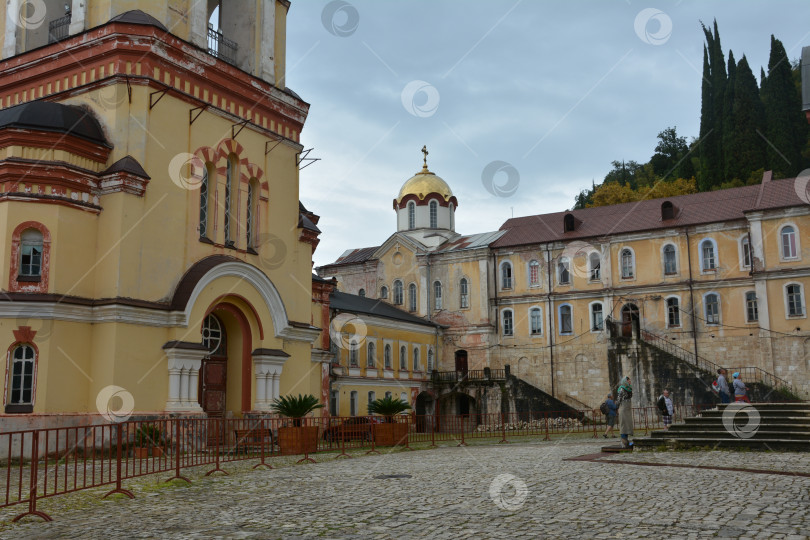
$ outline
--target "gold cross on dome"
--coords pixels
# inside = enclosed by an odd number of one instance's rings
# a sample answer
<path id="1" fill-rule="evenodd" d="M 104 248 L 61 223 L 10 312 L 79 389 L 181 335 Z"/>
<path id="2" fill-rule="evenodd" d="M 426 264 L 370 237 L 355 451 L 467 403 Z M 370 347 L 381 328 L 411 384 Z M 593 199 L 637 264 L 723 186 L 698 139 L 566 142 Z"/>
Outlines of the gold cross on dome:
<path id="1" fill-rule="evenodd" d="M 421 151 L 424 155 L 424 168 L 427 169 L 427 157 L 429 153 L 426 147 L 426 145 L 424 145 Z"/>

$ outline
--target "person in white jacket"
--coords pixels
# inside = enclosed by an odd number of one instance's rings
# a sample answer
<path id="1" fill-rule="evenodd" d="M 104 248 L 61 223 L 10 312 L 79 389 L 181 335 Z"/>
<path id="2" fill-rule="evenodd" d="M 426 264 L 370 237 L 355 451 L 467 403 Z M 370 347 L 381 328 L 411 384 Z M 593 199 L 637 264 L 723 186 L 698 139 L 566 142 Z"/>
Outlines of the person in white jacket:
<path id="1" fill-rule="evenodd" d="M 662 394 L 659 398 L 657 404 L 659 410 L 661 414 L 665 429 L 668 429 L 671 424 L 674 413 L 674 405 L 669 395 L 669 389 L 664 389 Z"/>

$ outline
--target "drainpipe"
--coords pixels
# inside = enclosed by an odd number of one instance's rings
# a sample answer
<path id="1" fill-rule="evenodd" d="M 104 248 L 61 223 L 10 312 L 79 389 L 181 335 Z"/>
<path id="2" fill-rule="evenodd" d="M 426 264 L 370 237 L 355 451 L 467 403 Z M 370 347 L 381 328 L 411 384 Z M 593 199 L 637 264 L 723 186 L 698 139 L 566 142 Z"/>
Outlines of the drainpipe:
<path id="1" fill-rule="evenodd" d="M 427 285 L 427 307 L 426 305 L 427 320 L 431 322 L 431 313 L 432 309 L 431 306 L 431 291 L 432 285 L 431 281 L 430 260 L 429 262 L 430 255 L 429 251 L 426 256 L 426 263 Z"/>
<path id="2" fill-rule="evenodd" d="M 554 345 L 553 341 L 554 325 L 553 327 L 554 315 L 553 304 L 551 296 L 552 290 L 552 279 L 551 275 L 552 270 L 550 249 L 548 243 L 546 246 L 547 270 L 548 285 L 547 304 L 548 304 L 547 309 L 549 324 L 548 332 L 550 357 L 550 364 L 551 396 L 555 398 L 554 369 L 554 358 L 553 351 Z"/>
<path id="3" fill-rule="evenodd" d="M 688 229 L 685 232 L 687 247 L 688 260 L 689 272 L 689 280 L 688 282 L 689 286 L 691 309 L 691 315 L 693 331 L 693 342 L 696 360 L 697 362 L 698 355 L 697 332 L 694 297 L 693 294 L 693 286 L 691 258 L 691 250 Z"/>

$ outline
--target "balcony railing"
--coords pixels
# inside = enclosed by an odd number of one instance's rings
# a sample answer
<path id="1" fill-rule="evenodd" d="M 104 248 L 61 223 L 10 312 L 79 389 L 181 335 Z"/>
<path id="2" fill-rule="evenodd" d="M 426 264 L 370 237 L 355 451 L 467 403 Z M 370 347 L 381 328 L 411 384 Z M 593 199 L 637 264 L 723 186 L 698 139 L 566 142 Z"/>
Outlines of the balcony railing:
<path id="1" fill-rule="evenodd" d="M 54 43 L 63 40 L 69 36 L 69 30 L 71 19 L 71 14 L 69 11 L 66 15 L 50 22 L 49 26 L 48 43 Z"/>
<path id="2" fill-rule="evenodd" d="M 461 382 L 484 382 L 496 380 L 506 380 L 506 369 L 494 369 L 486 368 L 482 370 L 465 370 L 441 372 L 435 371 L 431 373 L 431 381 L 435 384 L 453 384 Z"/>
<path id="3" fill-rule="evenodd" d="M 213 28 L 208 27 L 208 53 L 235 66 L 238 47 L 237 43 L 223 36 L 224 35 Z"/>

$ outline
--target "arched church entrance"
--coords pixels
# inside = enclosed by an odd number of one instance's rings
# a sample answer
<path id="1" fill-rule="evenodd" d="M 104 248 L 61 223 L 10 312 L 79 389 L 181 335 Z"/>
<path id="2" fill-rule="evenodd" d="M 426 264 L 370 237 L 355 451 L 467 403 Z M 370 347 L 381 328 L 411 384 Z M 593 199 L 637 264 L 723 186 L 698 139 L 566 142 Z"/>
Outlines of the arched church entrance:
<path id="1" fill-rule="evenodd" d="M 623 306 L 621 311 L 622 321 L 622 337 L 632 337 L 632 327 L 640 328 L 640 317 L 639 310 L 636 304 L 628 303 Z"/>

